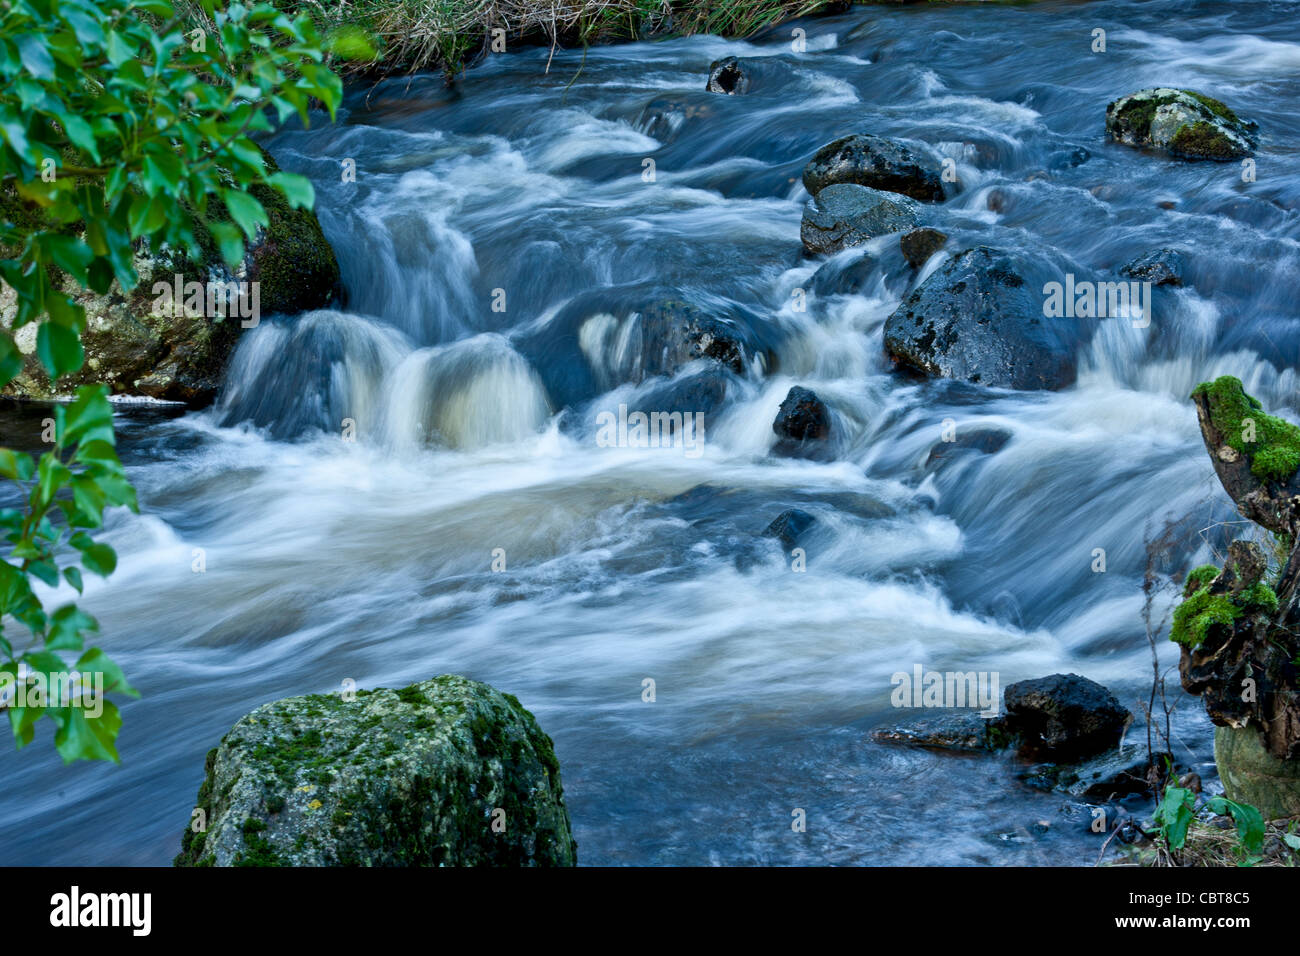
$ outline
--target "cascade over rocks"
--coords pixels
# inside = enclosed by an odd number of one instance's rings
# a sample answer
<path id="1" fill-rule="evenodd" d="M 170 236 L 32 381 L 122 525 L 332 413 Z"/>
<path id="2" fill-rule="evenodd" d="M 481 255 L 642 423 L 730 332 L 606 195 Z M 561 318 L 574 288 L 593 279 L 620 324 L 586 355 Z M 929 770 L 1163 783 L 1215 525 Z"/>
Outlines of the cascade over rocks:
<path id="1" fill-rule="evenodd" d="M 776 367 L 774 345 L 781 333 L 768 320 L 740 307 L 714 310 L 660 286 L 600 289 L 575 297 L 545 324 L 525 327 L 509 337 L 514 348 L 529 360 L 543 382 L 553 407 L 575 406 L 622 384 L 637 384 L 658 376 L 674 376 L 696 361 L 715 366 L 734 376 L 747 376 L 757 367 L 770 371 Z"/>

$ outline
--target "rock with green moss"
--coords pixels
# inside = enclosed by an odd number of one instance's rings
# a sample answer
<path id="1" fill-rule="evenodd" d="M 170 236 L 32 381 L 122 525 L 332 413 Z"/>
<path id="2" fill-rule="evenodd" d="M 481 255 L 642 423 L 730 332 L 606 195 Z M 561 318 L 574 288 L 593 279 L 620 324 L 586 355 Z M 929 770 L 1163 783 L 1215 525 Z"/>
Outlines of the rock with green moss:
<path id="1" fill-rule="evenodd" d="M 355 700 L 338 695 L 312 695 L 274 701 L 241 718 L 209 756 L 191 828 L 185 831 L 176 866 L 574 866 L 576 854 L 552 742 L 515 697 L 459 676 L 441 676 L 398 690 L 355 691 Z"/>
<path id="2" fill-rule="evenodd" d="M 106 383 L 112 393 L 179 401 L 199 407 L 215 399 L 228 360 L 243 329 L 270 314 L 298 312 L 323 307 L 339 292 L 340 269 L 315 215 L 309 210 L 291 208 L 280 191 L 259 185 L 249 191 L 267 210 L 268 224 L 247 247 L 245 258 L 232 272 L 206 235 L 200 237 L 202 255 L 197 262 L 179 251 L 137 249 L 134 263 L 140 282 L 127 294 L 115 283 L 103 296 L 81 288 L 64 276 L 62 288 L 86 310 L 87 326 L 82 336 L 86 362 L 78 373 L 63 379 L 55 391 L 35 354 L 36 325 L 20 328 L 15 337 L 24 357 L 24 369 L 3 393 L 17 398 L 46 399 L 69 393 L 79 384 Z M 158 307 L 160 283 L 175 289 L 178 275 L 183 291 L 186 283 L 257 283 L 256 313 L 252 309 L 252 290 L 240 314 L 220 315 L 221 310 L 203 311 Z M 17 310 L 14 291 L 0 282 L 0 322 L 9 327 Z M 0 204 L 0 215 L 11 220 L 36 213 L 12 196 Z M 219 221 L 229 218 L 219 199 L 211 199 L 208 214 Z M 279 170 L 273 159 L 264 152 L 268 173 Z"/>
<path id="3" fill-rule="evenodd" d="M 1227 795 L 1232 800 L 1257 807 L 1266 821 L 1300 816 L 1300 760 L 1278 758 L 1266 749 L 1260 732 L 1253 726 L 1237 727 L 1219 726 L 1215 728 L 1214 747 L 1216 764 Z"/>
<path id="4" fill-rule="evenodd" d="M 1149 88 L 1122 97 L 1107 105 L 1106 128 L 1111 139 L 1129 146 L 1159 148 L 1181 158 L 1216 160 L 1232 160 L 1252 155 L 1257 145 L 1256 124 L 1242 119 L 1220 101 L 1194 91 L 1169 88 Z"/>

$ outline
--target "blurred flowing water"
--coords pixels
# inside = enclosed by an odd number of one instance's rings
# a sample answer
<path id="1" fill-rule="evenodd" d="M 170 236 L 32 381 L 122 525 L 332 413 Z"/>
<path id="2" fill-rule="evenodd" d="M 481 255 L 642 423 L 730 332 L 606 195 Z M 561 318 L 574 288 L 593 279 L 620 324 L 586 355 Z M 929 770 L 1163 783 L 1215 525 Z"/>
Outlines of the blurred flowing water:
<path id="1" fill-rule="evenodd" d="M 114 517 L 106 535 L 122 556 L 116 575 L 88 587 L 86 602 L 144 698 L 125 705 L 121 766 L 60 766 L 47 737 L 24 754 L 0 747 L 0 863 L 166 864 L 177 850 L 210 748 L 240 715 L 273 698 L 461 673 L 518 695 L 555 739 L 583 864 L 1083 864 L 1100 849 L 1083 813 L 1018 781 L 1016 761 L 893 750 L 871 742 L 870 730 L 916 714 L 890 708 L 890 674 L 911 669 L 998 671 L 1002 683 L 1069 669 L 1109 684 L 1131 708 L 1150 682 L 1140 616 L 1145 537 L 1170 516 L 1212 524 L 1234 518 L 1204 456 L 1188 394 L 1199 380 L 1234 373 L 1272 410 L 1296 417 L 1300 50 L 1294 1 L 1152 2 L 874 7 L 805 22 L 807 50 L 793 53 L 790 24 L 752 43 L 707 37 L 564 52 L 528 48 L 477 66 L 450 92 L 433 76 L 353 89 L 337 124 L 283 132 L 270 145 L 282 166 L 309 175 L 350 296 L 344 309 L 269 320 L 243 337 L 218 406 L 192 415 L 124 406 L 119 425 L 143 515 Z M 1133 257 L 1169 245 L 1187 252 L 1188 286 L 1157 289 L 1150 328 L 1107 319 L 1081 353 L 1079 383 L 1060 393 L 1013 393 L 897 376 L 881 348 L 882 323 L 912 283 L 892 237 L 841 255 L 832 268 L 859 269 L 855 294 L 821 292 L 798 242 L 802 167 L 817 147 L 855 130 L 906 140 L 936 164 L 953 159 L 961 192 L 924 215 L 959 247 L 976 243 L 1054 257 L 1080 276 L 1108 277 Z M 626 316 L 583 300 L 634 303 L 656 289 L 712 306 L 764 329 L 777 361 L 734 381 L 696 459 L 677 449 L 600 448 L 592 414 L 641 400 L 664 380 L 628 385 Z M 1118 95 L 1156 84 L 1201 89 L 1261 124 L 1257 183 L 1243 183 L 1238 165 L 1181 163 L 1103 142 L 1104 107 Z M 769 457 L 776 406 L 797 382 L 831 403 L 842 440 L 833 463 Z M 709 62 L 727 55 L 763 58 L 764 85 L 744 97 L 704 93 Z M 820 518 L 804 574 L 763 527 L 792 505 Z M 1184 760 L 1208 761 L 1210 729 L 1196 701 L 1182 698 L 1174 722 Z M 1010 436 L 1000 451 L 929 457 L 948 418 L 961 435 L 993 428 Z M 39 411 L 7 412 L 6 431 L 39 430 Z M 1169 555 L 1173 570 L 1210 555 L 1205 545 Z M 1090 52 L 1094 28 L 1107 30 L 1107 52 Z M 807 833 L 791 831 L 793 809 L 807 810 Z M 356 183 L 341 182 L 345 159 L 356 161 Z"/>

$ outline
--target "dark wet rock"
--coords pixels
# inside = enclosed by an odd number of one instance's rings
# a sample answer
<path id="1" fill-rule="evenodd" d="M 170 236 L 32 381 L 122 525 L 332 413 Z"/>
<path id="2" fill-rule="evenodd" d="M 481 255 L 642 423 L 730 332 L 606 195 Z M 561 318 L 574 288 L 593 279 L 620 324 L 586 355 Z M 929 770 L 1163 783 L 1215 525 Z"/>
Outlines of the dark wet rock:
<path id="1" fill-rule="evenodd" d="M 681 300 L 667 299 L 648 304 L 641 312 L 641 336 L 643 353 L 642 372 L 646 375 L 670 374 L 689 362 L 699 359 L 712 359 L 739 375 L 745 372 L 746 352 L 741 330 L 728 321 Z"/>
<path id="2" fill-rule="evenodd" d="M 206 235 L 200 236 L 201 259 L 194 260 L 180 251 L 137 251 L 134 264 L 140 280 L 131 293 L 124 293 L 115 281 L 105 295 L 82 289 L 72 280 L 61 276 L 62 288 L 85 309 L 87 325 L 81 337 L 86 364 L 54 388 L 35 354 L 37 324 L 28 325 L 14 336 L 24 357 L 24 369 L 3 391 L 8 396 L 40 400 L 70 393 L 81 384 L 107 384 L 111 393 L 183 402 L 197 408 L 211 403 L 218 393 L 230 357 L 243 330 L 270 315 L 296 313 L 322 307 L 341 293 L 339 266 L 315 215 L 309 210 L 292 208 L 282 194 L 268 186 L 254 186 L 248 191 L 265 208 L 269 223 L 247 244 L 245 256 L 232 272 L 224 263 L 215 244 Z M 184 295 L 186 282 L 257 283 L 256 317 L 252 316 L 252 295 L 242 304 L 242 315 L 195 315 L 160 304 L 159 283 L 174 289 L 179 274 Z M 11 288 L 0 282 L 0 324 L 9 325 L 17 308 Z M 207 215 L 216 221 L 229 221 L 223 206 L 214 198 Z M 10 208 L 15 201 L 0 192 L 0 218 L 16 218 Z M 279 171 L 272 156 L 262 151 L 268 172 Z"/>
<path id="3" fill-rule="evenodd" d="M 752 80 L 746 68 L 745 62 L 733 55 L 711 63 L 709 76 L 706 88 L 708 92 L 730 95 L 742 95 L 749 92 Z"/>
<path id="4" fill-rule="evenodd" d="M 774 537 L 781 541 L 786 548 L 792 548 L 798 544 L 799 540 L 816 526 L 817 520 L 813 515 L 799 509 L 792 508 L 783 512 L 767 526 L 762 535 L 768 537 Z"/>
<path id="5" fill-rule="evenodd" d="M 1149 281 L 1158 286 L 1164 285 L 1177 286 L 1183 285 L 1186 268 L 1184 257 L 1178 250 L 1165 248 L 1143 255 L 1124 266 L 1120 271 L 1125 275 L 1138 280 Z"/>
<path id="6" fill-rule="evenodd" d="M 1011 434 L 1005 430 L 990 428 L 982 428 L 970 430 L 958 429 L 958 433 L 952 441 L 939 441 L 931 449 L 925 463 L 926 468 L 937 464 L 946 464 L 967 453 L 989 455 L 1001 450 L 1011 438 Z"/>
<path id="7" fill-rule="evenodd" d="M 1150 763 L 1145 746 L 1130 744 L 1075 763 L 1039 764 L 1021 774 L 1021 779 L 1039 789 L 1056 790 L 1080 797 L 1099 800 L 1109 800 L 1151 792 Z"/>
<path id="8" fill-rule="evenodd" d="M 813 457 L 824 451 L 831 432 L 831 415 L 825 403 L 811 390 L 798 386 L 793 386 L 780 406 L 772 427 L 778 438 L 774 451 L 778 455 L 793 457 Z"/>
<path id="9" fill-rule="evenodd" d="M 871 256 L 864 255 L 849 262 L 842 262 L 835 258 L 824 263 L 814 274 L 809 284 L 815 295 L 850 295 L 860 293 L 870 284 L 882 267 L 880 262 Z"/>
<path id="10" fill-rule="evenodd" d="M 735 379 L 727 369 L 714 365 L 657 385 L 648 384 L 645 389 L 628 402 L 630 408 L 652 413 L 666 413 L 670 416 L 678 414 L 684 416 L 702 414 L 705 428 L 711 427 L 715 417 L 725 405 L 728 389 Z M 669 418 L 669 435 L 676 433 L 676 422 Z"/>
<path id="11" fill-rule="evenodd" d="M 1075 320 L 1045 318 L 1042 275 L 1034 275 L 1020 256 L 980 246 L 950 258 L 906 298 L 884 324 L 884 345 L 898 363 L 926 375 L 953 378 L 984 385 L 1017 389 L 1058 389 L 1073 383 L 1076 373 L 1074 353 L 1081 333 Z"/>
<path id="12" fill-rule="evenodd" d="M 1114 748 L 1131 716 L 1108 689 L 1093 681 L 1075 674 L 1056 674 L 1046 677 L 1017 682 L 1007 687 L 1004 694 L 1008 723 L 1025 742 L 1022 749 L 1057 760 L 1077 760 Z"/>
<path id="13" fill-rule="evenodd" d="M 922 718 L 907 724 L 877 730 L 872 733 L 872 738 L 880 743 L 963 752 L 985 752 L 1006 749 L 1013 741 L 1004 719 L 999 717 L 989 718 L 973 712 L 957 712 Z"/>
<path id="14" fill-rule="evenodd" d="M 826 187 L 837 184 L 853 184 L 888 192 L 898 193 L 919 201 L 941 201 L 945 197 L 939 175 L 907 147 L 884 138 L 869 134 L 855 134 L 838 140 L 819 149 L 803 171 L 803 182 L 809 193 L 815 197 Z"/>
<path id="15" fill-rule="evenodd" d="M 941 249 L 948 239 L 947 234 L 932 228 L 922 228 L 907 233 L 900 237 L 900 248 L 905 259 L 912 266 L 919 269 L 937 252 Z"/>
<path id="16" fill-rule="evenodd" d="M 1090 152 L 1082 146 L 1078 146 L 1056 151 L 1049 155 L 1048 164 L 1052 170 L 1059 170 L 1075 168 L 1084 164 L 1091 158 Z"/>
<path id="17" fill-rule="evenodd" d="M 681 96 L 666 96 L 657 98 L 648 103 L 633 122 L 634 127 L 639 131 L 666 144 L 674 141 L 688 122 L 706 119 L 715 113 L 713 106 L 696 102 L 693 98 Z"/>
<path id="18" fill-rule="evenodd" d="M 1111 139 L 1129 146 L 1160 148 L 1179 158 L 1220 160 L 1232 160 L 1252 155 L 1257 144 L 1257 123 L 1242 120 L 1222 102 L 1194 91 L 1168 88 L 1148 88 L 1122 97 L 1107 105 L 1106 130 Z"/>
<path id="19" fill-rule="evenodd" d="M 337 694 L 294 697 L 266 704 L 239 720 L 209 755 L 197 802 L 207 826 L 200 833 L 186 828 L 177 866 L 573 866 L 576 854 L 552 742 L 518 700 L 484 684 L 449 674 L 396 690 L 356 691 L 354 701 Z"/>
<path id="20" fill-rule="evenodd" d="M 523 327 L 510 335 L 511 345 L 530 362 L 541 378 L 553 407 L 577 406 L 623 384 L 638 384 L 654 377 L 675 375 L 692 362 L 714 363 L 735 374 L 747 375 L 755 366 L 769 372 L 775 368 L 775 346 L 782 334 L 769 320 L 738 305 L 719 310 L 689 302 L 660 287 L 601 288 L 578 296 L 559 311 L 547 324 Z"/>
<path id="21" fill-rule="evenodd" d="M 825 187 L 805 206 L 800 233 L 805 250 L 811 254 L 829 254 L 866 242 L 875 237 L 910 229 L 918 224 L 917 203 L 901 196 L 858 185 L 837 184 Z"/>

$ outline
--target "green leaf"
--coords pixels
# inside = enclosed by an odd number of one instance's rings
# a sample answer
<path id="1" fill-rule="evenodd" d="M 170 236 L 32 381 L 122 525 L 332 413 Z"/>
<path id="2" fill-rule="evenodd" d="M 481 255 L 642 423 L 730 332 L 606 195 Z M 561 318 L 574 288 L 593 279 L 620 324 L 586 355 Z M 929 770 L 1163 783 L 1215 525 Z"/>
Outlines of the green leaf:
<path id="1" fill-rule="evenodd" d="M 41 323 L 38 330 L 36 354 L 52 380 L 56 380 L 62 376 L 76 371 L 82 366 L 84 358 L 81 342 L 77 331 L 51 322 Z"/>
<path id="2" fill-rule="evenodd" d="M 1236 824 L 1239 839 L 1243 848 L 1250 854 L 1257 854 L 1261 852 L 1265 835 L 1265 822 L 1260 811 L 1252 805 L 1239 803 L 1223 797 L 1215 797 L 1206 802 L 1210 810 L 1218 814 L 1230 813 Z"/>
<path id="3" fill-rule="evenodd" d="M 82 565 L 90 571 L 106 578 L 114 571 L 117 561 L 116 553 L 111 546 L 101 543 L 95 543 L 82 550 Z"/>
<path id="4" fill-rule="evenodd" d="M 66 764 L 78 759 L 105 759 L 120 762 L 115 743 L 122 721 L 116 706 L 109 701 L 99 701 L 102 711 L 98 716 L 91 716 L 85 706 L 62 708 L 51 715 L 60 726 L 55 735 L 55 746 Z"/>
<path id="5" fill-rule="evenodd" d="M 105 693 L 121 693 L 134 698 L 140 698 L 140 693 L 130 685 L 118 664 L 112 660 L 98 647 L 92 647 L 81 656 L 74 666 L 79 672 L 92 674 L 97 673 L 103 674 L 103 685 Z"/>
<path id="6" fill-rule="evenodd" d="M 5 448 L 0 448 L 0 476 L 15 480 L 25 481 L 30 479 L 34 471 L 34 465 L 30 455 Z"/>
<path id="7" fill-rule="evenodd" d="M 297 174 L 282 172 L 277 172 L 268 177 L 268 183 L 279 189 L 293 208 L 313 209 L 315 199 L 314 188 L 309 180 L 305 177 Z"/>
<path id="8" fill-rule="evenodd" d="M 267 214 L 259 202 L 247 193 L 228 189 L 222 191 L 222 196 L 233 220 L 240 228 L 248 239 L 252 239 L 256 236 L 258 227 L 265 228 L 268 224 Z"/>
<path id="9" fill-rule="evenodd" d="M 79 610 L 75 604 L 68 604 L 59 608 L 50 615 L 50 623 L 45 642 L 45 649 L 49 651 L 82 650 L 83 644 L 83 632 L 94 632 L 98 630 L 98 623 L 94 618 Z"/>

